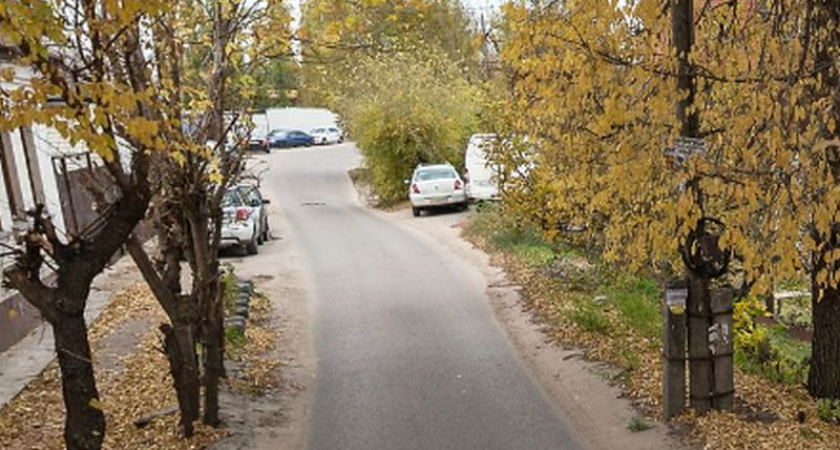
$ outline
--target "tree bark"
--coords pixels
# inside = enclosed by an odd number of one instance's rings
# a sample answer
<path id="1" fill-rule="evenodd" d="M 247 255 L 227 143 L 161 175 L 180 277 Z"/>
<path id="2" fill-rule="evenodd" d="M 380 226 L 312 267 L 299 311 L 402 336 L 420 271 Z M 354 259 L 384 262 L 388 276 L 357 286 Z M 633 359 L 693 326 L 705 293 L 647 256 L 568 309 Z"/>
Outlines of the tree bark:
<path id="1" fill-rule="evenodd" d="M 156 268 L 140 243 L 133 236 L 126 244 L 127 249 L 149 285 L 157 300 L 167 314 L 171 324 L 164 324 L 159 327 L 164 336 L 164 347 L 170 366 L 170 372 L 178 401 L 180 421 L 185 438 L 194 435 L 194 423 L 200 416 L 200 375 L 197 356 L 195 351 L 196 339 L 194 331 L 196 321 L 191 297 L 181 295 L 180 266 L 180 244 L 174 237 L 176 223 L 158 220 L 158 236 L 164 258 L 162 264 L 162 276 Z"/>
<path id="2" fill-rule="evenodd" d="M 224 345 L 223 308 L 218 280 L 210 285 L 205 294 L 210 301 L 205 319 L 205 371 L 204 376 L 205 400 L 203 422 L 214 427 L 220 425 L 219 412 L 219 386 L 221 378 L 225 377 L 224 360 Z"/>
<path id="3" fill-rule="evenodd" d="M 195 351 L 195 342 L 192 325 L 188 323 L 181 323 L 174 327 L 168 324 L 161 325 L 160 329 L 164 336 L 164 345 L 170 366 L 170 371 L 178 400 L 179 410 L 181 418 L 180 423 L 185 436 L 190 438 L 194 433 L 194 421 L 198 419 L 200 412 L 200 380 Z"/>
<path id="4" fill-rule="evenodd" d="M 840 286 L 818 283 L 817 278 L 820 272 L 833 269 L 827 267 L 824 258 L 831 249 L 838 248 L 837 236 L 826 245 L 827 250 L 817 254 L 811 278 L 812 284 L 812 316 L 813 330 L 811 359 L 807 387 L 810 394 L 817 398 L 840 398 L 840 341 Z"/>
<path id="5" fill-rule="evenodd" d="M 201 214 L 196 211 L 187 210 L 190 234 L 189 239 L 192 251 L 191 260 L 193 275 L 193 286 L 192 293 L 201 313 L 200 340 L 204 347 L 203 360 L 204 407 L 203 422 L 211 427 L 220 425 L 218 396 L 220 379 L 225 377 L 224 360 L 224 349 L 223 306 L 219 275 L 219 264 L 216 255 L 218 226 L 214 226 L 213 235 L 208 226 L 208 215 L 212 224 L 217 225 L 218 214 Z"/>
<path id="6" fill-rule="evenodd" d="M 840 287 L 836 281 L 819 282 L 818 277 L 821 272 L 834 272 L 837 268 L 837 262 L 827 263 L 825 259 L 840 247 L 840 223 L 831 223 L 831 229 L 820 234 L 816 233 L 817 242 L 823 241 L 819 251 L 815 253 L 812 270 L 812 322 L 813 326 L 812 353 L 808 381 L 808 390 L 811 395 L 818 398 L 840 398 Z M 836 57 L 837 49 L 840 44 L 840 32 L 837 27 L 840 22 L 840 4 L 834 0 L 809 0 L 814 10 L 814 18 L 811 22 L 811 33 L 815 38 L 815 48 L 814 69 L 820 76 L 820 84 L 814 94 L 816 98 L 829 98 L 833 117 L 840 123 L 840 73 L 836 66 Z M 839 183 L 840 168 L 836 162 L 831 162 L 831 172 L 835 183 Z M 825 138 L 831 139 L 837 136 L 826 133 Z"/>
<path id="7" fill-rule="evenodd" d="M 61 373 L 63 397 L 66 410 L 64 437 L 67 450 L 92 450 L 101 448 L 105 433 L 105 419 L 99 400 L 99 394 L 96 386 L 86 325 L 83 315 L 81 312 L 70 315 L 58 313 L 53 324 L 56 350 Z"/>

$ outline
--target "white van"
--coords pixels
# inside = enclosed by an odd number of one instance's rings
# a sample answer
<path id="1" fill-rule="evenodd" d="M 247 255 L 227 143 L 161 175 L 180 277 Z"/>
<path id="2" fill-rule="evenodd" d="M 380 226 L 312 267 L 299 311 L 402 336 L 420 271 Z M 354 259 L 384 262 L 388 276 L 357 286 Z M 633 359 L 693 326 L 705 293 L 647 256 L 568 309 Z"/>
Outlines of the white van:
<path id="1" fill-rule="evenodd" d="M 465 155 L 465 173 L 466 193 L 469 201 L 482 201 L 497 200 L 499 196 L 498 179 L 499 168 L 490 162 L 489 155 L 497 139 L 496 134 L 476 134 L 471 137 Z"/>

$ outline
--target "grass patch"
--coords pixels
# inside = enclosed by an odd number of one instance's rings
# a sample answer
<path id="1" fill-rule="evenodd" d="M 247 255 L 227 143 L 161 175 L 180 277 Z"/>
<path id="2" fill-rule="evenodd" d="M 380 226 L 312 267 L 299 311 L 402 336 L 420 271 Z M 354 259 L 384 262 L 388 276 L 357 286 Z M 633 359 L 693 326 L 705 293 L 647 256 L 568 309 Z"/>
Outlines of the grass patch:
<path id="1" fill-rule="evenodd" d="M 226 348 L 233 349 L 240 349 L 247 346 L 248 340 L 244 332 L 236 327 L 230 326 L 225 328 L 225 336 Z"/>
<path id="2" fill-rule="evenodd" d="M 603 309 L 586 297 L 581 296 L 577 296 L 574 301 L 574 306 L 568 316 L 571 321 L 578 326 L 583 329 L 590 332 L 605 334 L 609 334 L 611 326 L 608 318 Z"/>
<path id="3" fill-rule="evenodd" d="M 627 429 L 632 432 L 640 432 L 650 429 L 654 426 L 647 421 L 644 417 L 639 415 L 635 415 L 630 421 L 627 426 Z"/>
<path id="4" fill-rule="evenodd" d="M 648 278 L 624 276 L 618 279 L 613 283 L 608 284 L 602 289 L 602 293 L 608 298 L 609 302 L 617 308 L 620 313 L 621 320 L 628 326 L 637 331 L 643 336 L 654 341 L 662 334 L 662 316 L 660 303 L 662 296 L 662 290 L 658 283 Z"/>
<path id="5" fill-rule="evenodd" d="M 555 253 L 552 248 L 546 245 L 525 243 L 526 244 L 519 244 L 514 246 L 512 250 L 524 263 L 531 267 L 541 267 L 550 264 L 555 258 Z"/>

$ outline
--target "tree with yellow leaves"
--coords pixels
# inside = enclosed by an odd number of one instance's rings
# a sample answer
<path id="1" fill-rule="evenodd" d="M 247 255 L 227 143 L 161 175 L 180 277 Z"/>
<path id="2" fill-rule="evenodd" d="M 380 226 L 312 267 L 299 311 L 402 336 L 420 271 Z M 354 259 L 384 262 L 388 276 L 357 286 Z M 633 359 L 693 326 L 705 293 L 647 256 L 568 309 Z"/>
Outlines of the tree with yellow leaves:
<path id="1" fill-rule="evenodd" d="M 463 161 L 463 149 L 470 133 L 477 128 L 481 104 L 481 92 L 474 83 L 477 74 L 478 42 L 470 27 L 468 15 L 461 5 L 452 0 L 404 0 L 389 2 L 370 0 L 360 2 L 310 0 L 303 7 L 303 78 L 306 101 L 333 108 L 339 113 L 357 144 L 370 171 L 374 190 L 382 203 L 392 203 L 407 197 L 403 182 L 419 162 L 448 162 L 458 165 Z"/>
<path id="2" fill-rule="evenodd" d="M 100 155 L 119 193 L 117 200 L 105 207 L 99 220 L 79 235 L 63 239 L 41 207 L 29 212 L 32 226 L 22 237 L 22 246 L 14 264 L 4 272 L 5 282 L 22 293 L 53 327 L 67 415 L 64 436 L 67 449 L 99 449 L 105 432 L 105 420 L 95 382 L 84 314 L 91 283 L 144 217 L 152 194 L 148 183 L 152 158 L 169 150 L 168 137 L 181 133 L 165 99 L 173 91 L 154 73 L 159 63 L 148 50 L 157 37 L 147 32 L 151 24 L 168 11 L 169 1 L 120 2 L 87 0 L 61 1 L 22 0 L 3 2 L 0 8 L 0 41 L 7 45 L 19 64 L 31 67 L 34 73 L 29 85 L 0 93 L 1 128 L 11 128 L 35 122 L 54 127 L 72 142 L 84 142 L 90 150 Z M 58 106 L 47 106 L 50 99 L 61 99 Z M 47 281 L 55 274 L 55 282 Z"/>
<path id="3" fill-rule="evenodd" d="M 159 248 L 154 263 L 135 238 L 128 241 L 128 249 L 171 322 L 161 327 L 179 404 L 182 428 L 187 436 L 191 435 L 200 409 L 200 385 L 204 387 L 203 422 L 213 426 L 219 425 L 219 383 L 224 374 L 223 296 L 218 255 L 221 237 L 223 197 L 229 187 L 238 180 L 245 163 L 239 143 L 248 136 L 237 131 L 248 128 L 247 112 L 255 100 L 254 73 L 273 60 L 288 57 L 290 14 L 283 0 L 246 1 L 208 0 L 201 2 L 181 2 L 174 6 L 165 29 L 170 32 L 161 49 L 166 63 L 164 67 L 179 93 L 174 99 L 173 108 L 179 108 L 183 132 L 179 141 L 188 151 L 155 160 L 155 197 L 152 212 Z M 181 292 L 181 257 L 189 262 L 192 285 L 188 295 Z M 197 364 L 196 345 L 202 345 L 202 365 Z"/>
<path id="4" fill-rule="evenodd" d="M 34 74 L 29 85 L 0 93 L 1 129 L 35 122 L 54 127 L 73 143 L 81 142 L 101 157 L 118 193 L 112 203 L 102 195 L 103 216 L 81 234 L 63 239 L 40 207 L 30 212 L 33 227 L 24 235 L 16 263 L 4 272 L 4 280 L 38 308 L 54 330 L 66 409 L 65 442 L 68 449 L 99 449 L 105 434 L 105 421 L 94 377 L 84 312 L 91 283 L 125 242 L 145 264 L 140 266 L 176 328 L 199 332 L 204 350 L 205 423 L 218 425 L 218 382 L 223 373 L 223 332 L 216 252 L 221 216 L 219 204 L 226 185 L 234 179 L 241 166 L 238 155 L 224 146 L 232 124 L 225 109 L 243 108 L 253 89 L 249 70 L 262 63 L 268 48 L 279 50 L 288 39 L 289 12 L 281 0 L 247 2 L 219 0 L 198 1 L 18 0 L 0 3 L 0 41 L 14 55 L 17 64 L 31 67 Z M 176 240 L 163 241 L 187 254 L 193 271 L 192 303 L 199 305 L 198 311 L 185 307 L 179 286 L 167 285 L 175 271 L 164 269 L 162 276 L 130 237 L 154 197 L 156 205 L 179 209 L 177 217 L 159 215 L 164 229 L 181 231 Z M 193 397 L 184 399 L 175 365 L 190 360 L 195 368 L 195 340 L 167 334 L 167 351 L 186 351 L 172 367 L 182 409 L 182 423 L 188 435 L 199 411 L 197 371 L 192 374 Z M 186 57 L 203 53 L 202 64 L 188 68 Z M 231 88 L 241 103 L 231 105 Z M 182 314 L 198 314 L 185 320 Z"/>
<path id="5" fill-rule="evenodd" d="M 511 90 L 504 122 L 511 133 L 528 134 L 535 164 L 525 182 L 529 190 L 509 190 L 510 205 L 521 217 L 532 217 L 551 237 L 585 226 L 581 239 L 598 244 L 605 258 L 671 276 L 685 271 L 680 258 L 687 236 L 710 218 L 726 226 L 718 244 L 732 251 L 748 284 L 757 290 L 771 290 L 773 281 L 807 274 L 812 278 L 814 339 L 808 390 L 817 397 L 840 398 L 840 292 L 837 288 L 838 159 L 836 142 L 838 70 L 835 57 L 840 47 L 836 26 L 840 21 L 840 7 L 828 1 L 722 2 L 671 1 L 671 5 L 695 4 L 687 18 L 694 26 L 690 53 L 675 53 L 670 10 L 658 1 L 616 2 L 571 0 L 564 2 L 517 2 L 505 8 L 507 33 L 503 54 Z M 693 155 L 670 150 L 680 135 L 704 140 Z M 521 159 L 521 153 L 500 155 L 501 161 Z"/>

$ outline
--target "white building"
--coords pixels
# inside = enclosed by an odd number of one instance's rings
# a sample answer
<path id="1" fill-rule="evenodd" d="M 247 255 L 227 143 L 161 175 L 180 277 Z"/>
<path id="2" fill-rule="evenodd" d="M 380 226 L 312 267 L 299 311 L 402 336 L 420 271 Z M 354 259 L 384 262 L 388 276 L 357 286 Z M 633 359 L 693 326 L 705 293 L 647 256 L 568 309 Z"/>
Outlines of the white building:
<path id="1" fill-rule="evenodd" d="M 0 132 L 0 247 L 0 270 L 13 261 L 7 250 L 15 245 L 16 235 L 28 227 L 26 212 L 32 209 L 38 204 L 43 204 L 61 234 L 71 233 L 85 223 L 78 216 L 91 206 L 86 203 L 78 185 L 73 183 L 73 173 L 80 173 L 80 169 L 91 169 L 93 164 L 91 154 L 82 146 L 73 146 L 54 129 L 39 124 Z M 40 322 L 40 318 L 36 310 L 25 302 L 16 292 L 0 287 L 0 352 L 13 344 Z M 0 81 L 0 88 L 8 91 L 27 85 L 32 73 L 27 67 L 13 66 L 16 74 L 12 82 Z M 11 66 L 0 49 L 0 71 Z M 68 225 L 66 218 L 72 219 Z"/>

